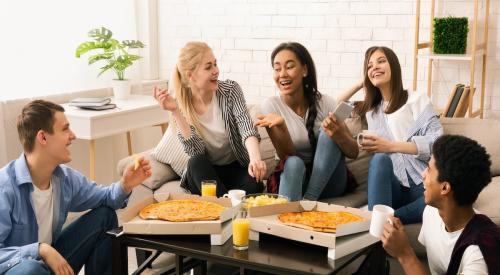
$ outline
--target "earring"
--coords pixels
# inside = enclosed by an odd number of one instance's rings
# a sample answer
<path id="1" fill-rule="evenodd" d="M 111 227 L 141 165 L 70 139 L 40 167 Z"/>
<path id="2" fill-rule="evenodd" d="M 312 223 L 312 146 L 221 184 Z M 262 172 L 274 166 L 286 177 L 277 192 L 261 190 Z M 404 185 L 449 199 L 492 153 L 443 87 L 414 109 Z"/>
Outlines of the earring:
<path id="1" fill-rule="evenodd" d="M 306 77 L 307 75 L 308 74 L 303 74 L 303 77 Z"/>

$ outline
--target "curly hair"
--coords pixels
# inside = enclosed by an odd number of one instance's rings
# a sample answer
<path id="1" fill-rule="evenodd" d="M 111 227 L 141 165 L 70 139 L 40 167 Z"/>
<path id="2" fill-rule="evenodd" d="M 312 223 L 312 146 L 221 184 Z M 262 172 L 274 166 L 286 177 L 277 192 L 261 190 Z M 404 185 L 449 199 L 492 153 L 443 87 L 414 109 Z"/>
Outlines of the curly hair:
<path id="1" fill-rule="evenodd" d="M 490 169 L 491 163 L 490 157 L 483 146 L 474 140 L 463 136 L 455 135 L 444 135 L 437 139 L 433 145 L 433 155 L 438 173 L 438 180 L 441 182 L 447 181 L 451 186 L 454 198 L 458 204 L 462 206 L 471 205 L 474 203 L 482 189 L 490 183 L 491 179 L 491 173 Z"/>

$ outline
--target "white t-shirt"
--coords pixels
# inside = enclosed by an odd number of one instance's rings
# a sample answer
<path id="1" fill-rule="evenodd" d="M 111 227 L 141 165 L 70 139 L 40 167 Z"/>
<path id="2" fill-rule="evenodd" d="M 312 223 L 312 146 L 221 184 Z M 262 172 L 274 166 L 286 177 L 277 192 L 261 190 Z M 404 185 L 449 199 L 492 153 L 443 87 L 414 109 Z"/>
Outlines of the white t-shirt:
<path id="1" fill-rule="evenodd" d="M 211 163 L 218 165 L 226 165 L 234 162 L 236 158 L 230 145 L 228 131 L 227 133 L 221 111 L 216 99 L 216 95 L 214 94 L 212 101 L 203 115 L 199 116 L 200 131 L 204 139 L 207 156 Z"/>
<path id="2" fill-rule="evenodd" d="M 387 120 L 388 125 L 396 141 L 407 141 L 410 128 L 419 116 L 428 105 L 431 102 L 425 93 L 417 92 L 408 92 L 408 99 L 406 103 L 399 109 L 393 113 L 390 114 L 386 114 Z M 383 102 L 383 107 L 386 108 L 388 103 Z"/>
<path id="3" fill-rule="evenodd" d="M 46 243 L 50 245 L 52 242 L 52 233 L 53 211 L 53 203 L 54 199 L 53 193 L 52 182 L 50 182 L 48 190 L 41 190 L 33 184 L 34 189 L 31 195 L 36 218 L 38 225 L 38 241 L 41 242 Z"/>
<path id="4" fill-rule="evenodd" d="M 274 113 L 283 117 L 289 132 L 296 151 L 296 155 L 302 159 L 307 163 L 312 162 L 311 158 L 312 154 L 306 126 L 306 122 L 309 113 L 308 109 L 304 117 L 297 115 L 283 100 L 280 96 L 274 96 L 266 99 L 262 106 L 262 113 L 265 114 Z M 318 103 L 317 117 L 316 118 L 313 130 L 317 139 L 322 122 L 327 116 L 329 112 L 334 112 L 336 105 L 337 105 L 334 99 L 327 95 L 323 94 Z"/>
<path id="5" fill-rule="evenodd" d="M 447 232 L 443 221 L 439 214 L 438 209 L 431 206 L 428 206 L 424 209 L 422 227 L 418 239 L 426 248 L 427 256 L 431 273 L 432 274 L 445 274 L 447 270 L 451 257 L 452 252 L 455 244 L 463 230 L 463 229 L 452 232 Z M 477 245 L 471 245 L 464 251 L 458 271 L 458 274 L 473 274 L 477 275 L 484 274 L 488 274 L 487 266 L 483 258 L 481 251 Z"/>

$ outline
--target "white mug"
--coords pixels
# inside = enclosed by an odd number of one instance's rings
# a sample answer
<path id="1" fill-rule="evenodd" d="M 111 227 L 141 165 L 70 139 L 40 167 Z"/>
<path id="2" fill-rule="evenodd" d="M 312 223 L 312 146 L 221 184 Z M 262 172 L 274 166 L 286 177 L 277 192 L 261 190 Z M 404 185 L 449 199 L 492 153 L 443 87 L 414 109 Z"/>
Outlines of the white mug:
<path id="1" fill-rule="evenodd" d="M 375 237 L 379 239 L 383 231 L 384 225 L 387 223 L 391 223 L 390 217 L 394 216 L 394 209 L 388 206 L 380 204 L 378 204 L 373 207 L 369 233 Z"/>
<path id="2" fill-rule="evenodd" d="M 359 132 L 356 139 L 358 146 L 362 146 L 363 141 L 365 136 L 377 136 L 377 133 L 375 131 L 369 130 L 363 130 L 360 134 Z"/>
<path id="3" fill-rule="evenodd" d="M 232 205 L 235 206 L 242 202 L 241 201 L 242 197 L 246 195 L 246 191 L 237 189 L 232 189 L 234 190 L 229 190 L 228 193 L 224 194 L 223 197 L 230 198 L 231 200 Z"/>

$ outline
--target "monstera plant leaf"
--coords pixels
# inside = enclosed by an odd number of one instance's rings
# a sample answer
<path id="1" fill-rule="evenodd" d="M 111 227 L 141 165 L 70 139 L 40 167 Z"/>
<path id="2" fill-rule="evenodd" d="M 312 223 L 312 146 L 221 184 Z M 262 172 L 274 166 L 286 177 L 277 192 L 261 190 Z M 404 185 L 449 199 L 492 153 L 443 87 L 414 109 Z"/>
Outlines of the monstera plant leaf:
<path id="1" fill-rule="evenodd" d="M 108 40 L 112 37 L 113 33 L 109 30 L 103 27 L 95 29 L 89 31 L 88 36 L 99 42 L 104 42 Z"/>
<path id="2" fill-rule="evenodd" d="M 111 69 L 116 73 L 119 80 L 124 80 L 124 73 L 125 69 L 132 65 L 134 61 L 139 60 L 142 56 L 130 54 L 127 50 L 132 49 L 144 48 L 145 46 L 140 40 L 124 40 L 121 42 L 113 38 L 113 33 L 108 29 L 103 27 L 90 30 L 87 35 L 95 41 L 87 41 L 80 44 L 77 48 L 75 54 L 79 59 L 82 55 L 92 51 L 99 51 L 95 54 L 88 57 L 88 65 L 101 61 L 106 63 L 101 67 L 98 76 Z"/>

